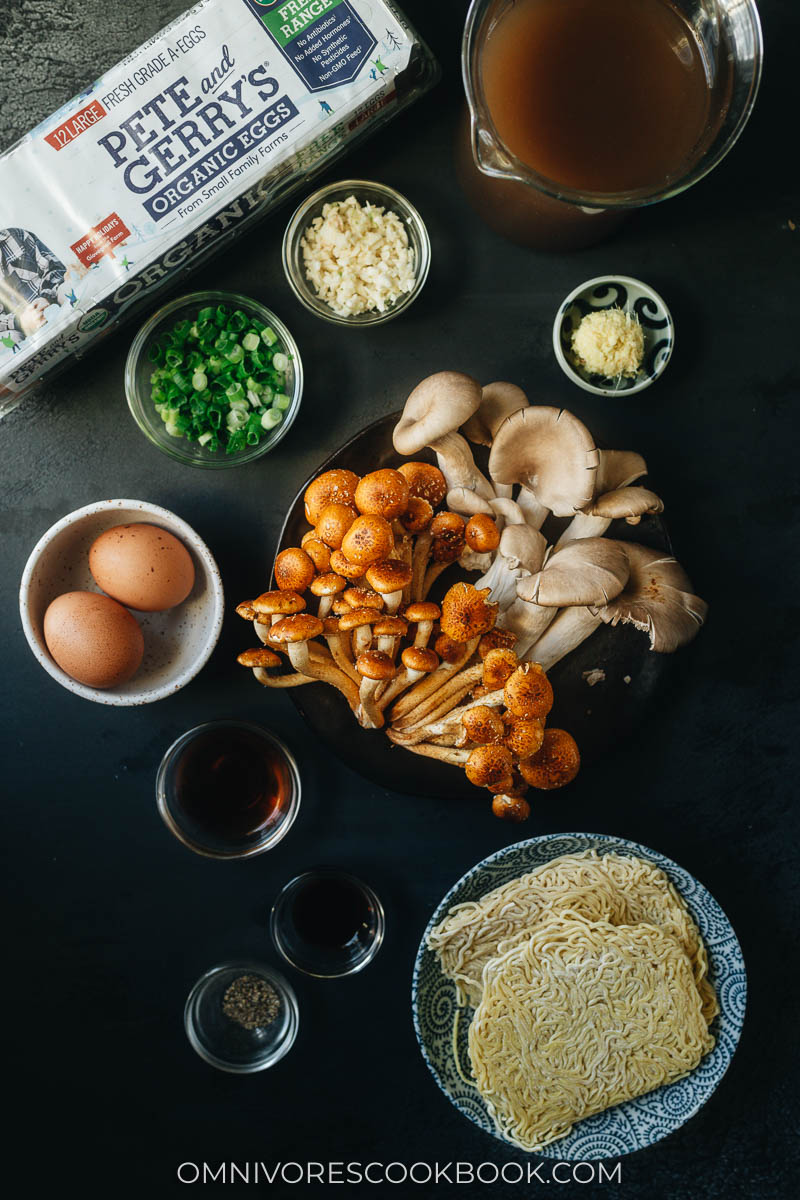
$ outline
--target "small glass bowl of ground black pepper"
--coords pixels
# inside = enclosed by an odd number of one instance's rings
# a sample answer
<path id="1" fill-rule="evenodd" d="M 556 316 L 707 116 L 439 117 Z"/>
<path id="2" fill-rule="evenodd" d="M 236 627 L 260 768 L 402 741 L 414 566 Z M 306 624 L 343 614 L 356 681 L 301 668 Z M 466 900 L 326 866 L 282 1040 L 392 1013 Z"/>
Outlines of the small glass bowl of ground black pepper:
<path id="1" fill-rule="evenodd" d="M 385 926 L 384 910 L 379 897 L 366 883 L 346 872 L 332 867 L 320 867 L 297 876 L 282 889 L 271 911 L 270 930 L 275 947 L 288 963 L 306 974 L 319 978 L 335 978 L 360 972 L 375 957 L 383 941 Z"/>
<path id="2" fill-rule="evenodd" d="M 231 962 L 212 968 L 198 980 L 187 999 L 184 1015 L 184 1024 L 190 1044 L 204 1060 L 219 1069 L 233 1073 L 253 1073 L 270 1067 L 287 1054 L 295 1039 L 298 1028 L 298 1008 L 295 995 L 289 983 L 277 972 L 263 965 L 246 962 Z"/>
<path id="3" fill-rule="evenodd" d="M 166 825 L 182 843 L 200 855 L 221 859 L 236 859 L 254 856 L 272 848 L 284 837 L 295 820 L 300 804 L 301 787 L 298 767 L 288 748 L 275 736 L 256 724 L 222 719 L 190 729 L 173 743 L 165 754 L 157 774 L 156 789 L 158 809 Z"/>

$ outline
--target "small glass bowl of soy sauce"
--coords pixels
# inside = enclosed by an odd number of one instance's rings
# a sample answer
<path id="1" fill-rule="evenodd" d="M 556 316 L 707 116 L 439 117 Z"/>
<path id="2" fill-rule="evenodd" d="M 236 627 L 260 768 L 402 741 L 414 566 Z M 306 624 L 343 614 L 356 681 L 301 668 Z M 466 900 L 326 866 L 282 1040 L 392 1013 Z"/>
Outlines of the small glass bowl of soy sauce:
<path id="1" fill-rule="evenodd" d="M 358 973 L 371 962 L 382 944 L 385 928 L 384 910 L 379 898 L 367 884 L 347 872 L 331 867 L 320 867 L 301 874 L 285 885 L 273 906 L 270 917 L 270 930 L 275 947 L 288 963 L 304 973 L 319 978 L 335 978 Z"/>
<path id="2" fill-rule="evenodd" d="M 233 720 L 221 720 L 200 725 L 186 732 L 169 747 L 159 767 L 156 783 L 157 807 L 167 827 L 183 844 L 200 855 L 220 859 L 240 859 L 260 854 L 272 848 L 285 836 L 298 814 L 301 792 L 299 769 L 289 750 L 275 735 L 257 725 Z"/>

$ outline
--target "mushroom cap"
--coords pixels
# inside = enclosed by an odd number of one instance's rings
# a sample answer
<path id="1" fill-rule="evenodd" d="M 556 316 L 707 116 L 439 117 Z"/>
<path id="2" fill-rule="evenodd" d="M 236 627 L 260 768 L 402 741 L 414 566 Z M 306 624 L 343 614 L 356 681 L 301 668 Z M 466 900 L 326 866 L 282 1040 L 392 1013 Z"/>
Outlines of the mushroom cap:
<path id="1" fill-rule="evenodd" d="M 288 615 L 298 613 L 305 609 L 306 603 L 303 597 L 294 592 L 276 590 L 263 593 L 250 603 L 257 614 L 262 615 Z"/>
<path id="2" fill-rule="evenodd" d="M 341 550 L 334 550 L 331 554 L 330 566 L 332 570 L 348 579 L 357 579 L 362 577 L 364 573 L 364 564 L 356 564 L 347 559 Z"/>
<path id="3" fill-rule="evenodd" d="M 595 487 L 597 496 L 627 486 L 648 473 L 647 464 L 643 457 L 634 451 L 598 450 L 599 459 Z"/>
<path id="4" fill-rule="evenodd" d="M 600 495 L 585 511 L 590 515 L 610 519 L 638 519 L 643 515 L 662 512 L 664 508 L 663 502 L 655 493 L 646 488 L 627 486 Z"/>
<path id="5" fill-rule="evenodd" d="M 517 594 L 521 599 L 547 607 L 555 608 L 606 604 L 623 590 L 628 579 L 630 568 L 626 544 L 602 537 L 575 540 L 554 553 L 539 573 L 517 581 Z"/>
<path id="6" fill-rule="evenodd" d="M 462 725 L 469 740 L 479 745 L 500 744 L 505 736 L 505 726 L 500 716 L 490 707 L 483 705 L 476 705 L 465 712 L 462 716 Z"/>
<path id="7" fill-rule="evenodd" d="M 649 635 L 651 650 L 664 653 L 672 652 L 692 639 L 703 625 L 708 609 L 707 603 L 692 593 L 692 583 L 683 569 L 672 556 L 636 543 L 615 543 L 624 548 L 629 562 L 630 576 L 624 589 L 606 606 L 591 610 L 607 624 L 629 623 Z"/>
<path id="8" fill-rule="evenodd" d="M 547 540 L 539 531 L 527 524 L 513 524 L 507 526 L 502 533 L 499 544 L 499 551 L 511 570 L 522 568 L 528 572 L 534 573 L 541 570 L 547 548 Z"/>
<path id="9" fill-rule="evenodd" d="M 322 620 L 308 613 L 300 613 L 283 618 L 270 628 L 270 637 L 272 641 L 282 643 L 295 643 L 307 641 L 322 634 L 324 628 Z"/>
<path id="10" fill-rule="evenodd" d="M 439 664 L 439 657 L 437 653 L 429 648 L 411 646 L 404 649 L 401 656 L 403 665 L 410 671 L 429 673 L 435 670 Z"/>
<path id="11" fill-rule="evenodd" d="M 417 498 L 425 500 L 435 509 L 444 499 L 447 492 L 447 482 L 441 470 L 435 465 L 418 461 L 412 461 L 401 464 L 398 469 L 407 481 L 411 499 Z"/>
<path id="12" fill-rule="evenodd" d="M 404 589 L 411 581 L 412 575 L 412 566 L 397 559 L 385 559 L 370 566 L 366 573 L 367 582 L 380 594 L 385 595 Z"/>
<path id="13" fill-rule="evenodd" d="M 477 786 L 491 786 L 512 779 L 513 761 L 511 753 L 506 747 L 499 745 L 479 745 L 471 753 L 465 765 L 465 770 L 468 780 Z"/>
<path id="14" fill-rule="evenodd" d="M 321 619 L 323 623 L 323 633 L 326 637 L 339 635 L 341 633 L 338 616 L 328 616 Z"/>
<path id="15" fill-rule="evenodd" d="M 465 545 L 465 523 L 462 517 L 453 512 L 445 511 L 436 515 L 431 523 L 430 530 L 433 538 L 432 551 L 432 558 L 437 562 L 451 562 L 460 557 Z"/>
<path id="16" fill-rule="evenodd" d="M 482 683 L 490 691 L 504 688 L 507 681 L 519 667 L 519 660 L 512 649 L 496 648 L 489 651 L 483 659 Z"/>
<path id="17" fill-rule="evenodd" d="M 370 514 L 357 517 L 345 535 L 341 545 L 341 551 L 350 562 L 366 565 L 388 558 L 394 547 L 394 535 L 389 521 L 380 515 Z"/>
<path id="18" fill-rule="evenodd" d="M 563 730 L 550 728 L 545 731 L 542 746 L 536 754 L 519 764 L 519 770 L 526 782 L 537 789 L 550 790 L 562 787 L 574 779 L 580 769 L 580 754 L 576 743 L 569 733 Z"/>
<path id="19" fill-rule="evenodd" d="M 500 544 L 500 533 L 494 520 L 488 515 L 479 513 L 471 517 L 465 528 L 465 539 L 469 547 L 479 553 L 494 551 Z"/>
<path id="20" fill-rule="evenodd" d="M 483 386 L 480 406 L 465 424 L 462 430 L 465 437 L 472 442 L 490 447 L 500 426 L 513 413 L 529 406 L 529 401 L 524 391 L 516 385 L 508 382 L 500 381 Z"/>
<path id="21" fill-rule="evenodd" d="M 339 626 L 341 631 L 348 632 L 354 629 L 367 625 L 371 625 L 380 619 L 380 614 L 373 609 L 367 608 L 359 608 L 357 609 L 352 609 L 348 612 L 341 615 L 339 619 Z"/>
<path id="22" fill-rule="evenodd" d="M 409 622 L 417 624 L 421 622 L 435 621 L 441 618 L 441 608 L 437 605 L 431 602 L 423 601 L 418 601 L 408 604 L 404 610 L 404 616 Z"/>
<path id="23" fill-rule="evenodd" d="M 341 576 L 333 572 L 329 572 L 318 576 L 311 582 L 310 589 L 313 594 L 319 597 L 338 594 L 346 588 L 347 584 L 346 580 Z"/>
<path id="24" fill-rule="evenodd" d="M 378 681 L 389 679 L 395 674 L 395 665 L 391 658 L 383 652 L 375 650 L 370 650 L 360 653 L 355 662 L 355 666 L 359 673 L 366 678 Z"/>
<path id="25" fill-rule="evenodd" d="M 318 539 L 332 549 L 340 549 L 345 535 L 358 517 L 358 513 L 354 506 L 337 503 L 329 503 L 320 514 L 315 529 Z"/>
<path id="26" fill-rule="evenodd" d="M 412 455 L 463 425 L 479 407 L 482 397 L 481 387 L 472 377 L 457 371 L 442 371 L 429 376 L 416 386 L 407 399 L 402 416 L 393 433 L 394 447 L 399 454 Z"/>
<path id="27" fill-rule="evenodd" d="M 391 468 L 385 468 L 367 474 L 359 482 L 355 495 L 355 505 L 362 514 L 376 515 L 389 520 L 399 517 L 406 511 L 410 497 L 410 489 L 406 479 L 402 473 Z"/>
<path id="28" fill-rule="evenodd" d="M 514 796 L 504 793 L 494 795 L 492 802 L 492 811 L 495 816 L 501 819 L 508 820 L 520 823 L 528 819 L 531 811 L 529 802 L 522 796 Z"/>
<path id="29" fill-rule="evenodd" d="M 245 667 L 252 668 L 260 667 L 265 668 L 273 668 L 280 665 L 282 661 L 279 655 L 264 645 L 256 648 L 246 650 L 237 656 L 237 662 Z"/>
<path id="30" fill-rule="evenodd" d="M 538 663 L 526 662 L 518 667 L 505 683 L 504 698 L 506 706 L 513 717 L 544 719 L 552 707 L 554 697 L 552 687 L 542 667 Z"/>
<path id="31" fill-rule="evenodd" d="M 348 587 L 344 593 L 344 599 L 350 609 L 363 608 L 371 608 L 379 611 L 383 611 L 385 604 L 383 597 L 376 592 L 365 588 L 355 587 Z"/>
<path id="32" fill-rule="evenodd" d="M 441 660 L 447 663 L 453 663 L 458 661 L 463 656 L 464 650 L 463 644 L 455 641 L 441 632 L 437 637 L 434 644 L 434 648 Z"/>
<path id="33" fill-rule="evenodd" d="M 331 503 L 353 504 L 359 478 L 354 472 L 344 469 L 332 469 L 317 477 L 307 488 L 304 495 L 304 500 L 306 517 L 311 525 L 315 525 L 324 507 Z"/>
<path id="34" fill-rule="evenodd" d="M 316 575 L 316 569 L 313 562 L 307 553 L 299 547 L 290 547 L 280 552 L 276 558 L 274 568 L 275 581 L 279 590 L 303 593 Z"/>
<path id="35" fill-rule="evenodd" d="M 443 599 L 441 623 L 442 631 L 454 641 L 463 643 L 486 632 L 494 626 L 499 607 L 488 600 L 490 593 L 488 588 L 478 589 L 467 583 L 457 583 L 451 587 Z"/>
<path id="36" fill-rule="evenodd" d="M 244 619 L 250 621 L 255 620 L 257 614 L 252 601 L 245 601 L 237 605 L 235 610 L 237 614 Z"/>
<path id="37" fill-rule="evenodd" d="M 312 530 L 303 536 L 301 545 L 313 562 L 317 572 L 324 573 L 330 570 L 330 548 L 316 536 L 316 531 Z"/>
<path id="38" fill-rule="evenodd" d="M 490 474 L 496 483 L 507 484 L 518 483 L 532 491 L 539 502 L 558 516 L 571 516 L 590 502 L 595 494 L 595 479 L 598 463 L 598 453 L 591 435 L 582 422 L 566 410 L 547 406 L 532 406 L 517 411 L 503 422 L 494 440 L 489 461 Z"/>
<path id="39" fill-rule="evenodd" d="M 480 657 L 484 661 L 492 650 L 499 649 L 512 650 L 518 638 L 513 632 L 495 627 L 482 636 L 478 648 Z"/>
<path id="40" fill-rule="evenodd" d="M 376 636 L 383 637 L 404 637 L 408 631 L 408 622 L 402 618 L 394 615 L 383 615 L 378 619 L 373 626 L 373 632 Z"/>
<path id="41" fill-rule="evenodd" d="M 543 743 L 545 731 L 543 721 L 538 718 L 531 718 L 511 717 L 503 742 L 517 761 L 525 760 L 539 751 Z"/>
<path id="42" fill-rule="evenodd" d="M 467 517 L 482 514 L 492 517 L 495 515 L 494 510 L 488 499 L 480 495 L 471 489 L 463 486 L 457 486 L 448 490 L 446 497 L 446 502 L 449 509 Z"/>
<path id="43" fill-rule="evenodd" d="M 353 606 L 350 605 L 344 597 L 345 593 L 336 596 L 331 606 L 331 611 L 335 616 L 340 616 L 347 612 L 349 612 Z"/>
<path id="44" fill-rule="evenodd" d="M 409 501 L 408 508 L 400 519 L 404 529 L 408 532 L 414 534 L 419 533 L 427 529 L 430 525 L 434 515 L 434 509 L 428 500 L 412 496 Z"/>

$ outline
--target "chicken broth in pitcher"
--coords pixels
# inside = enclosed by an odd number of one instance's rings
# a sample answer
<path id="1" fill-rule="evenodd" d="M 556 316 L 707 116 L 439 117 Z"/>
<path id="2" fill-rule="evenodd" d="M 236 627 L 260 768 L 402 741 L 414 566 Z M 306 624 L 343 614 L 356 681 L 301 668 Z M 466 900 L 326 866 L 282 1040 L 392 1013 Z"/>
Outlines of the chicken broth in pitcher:
<path id="1" fill-rule="evenodd" d="M 493 25 L 483 46 L 480 68 L 485 99 L 499 138 L 517 158 L 550 181 L 579 191 L 611 195 L 638 189 L 657 189 L 686 172 L 707 132 L 711 109 L 711 89 L 705 58 L 690 24 L 668 0 L 516 0 Z"/>

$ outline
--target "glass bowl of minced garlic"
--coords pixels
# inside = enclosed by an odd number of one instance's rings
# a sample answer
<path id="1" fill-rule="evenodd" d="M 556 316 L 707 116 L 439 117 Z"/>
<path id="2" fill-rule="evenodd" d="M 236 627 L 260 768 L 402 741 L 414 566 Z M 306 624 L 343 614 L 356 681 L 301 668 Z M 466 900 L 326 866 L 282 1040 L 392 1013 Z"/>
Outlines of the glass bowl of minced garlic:
<path id="1" fill-rule="evenodd" d="M 553 346 L 560 366 L 569 379 L 585 390 L 599 395 L 634 394 L 646 389 L 661 375 L 670 359 L 674 343 L 674 327 L 669 309 L 660 295 L 643 281 L 627 276 L 601 276 L 585 282 L 573 290 L 558 308 L 553 329 Z"/>

